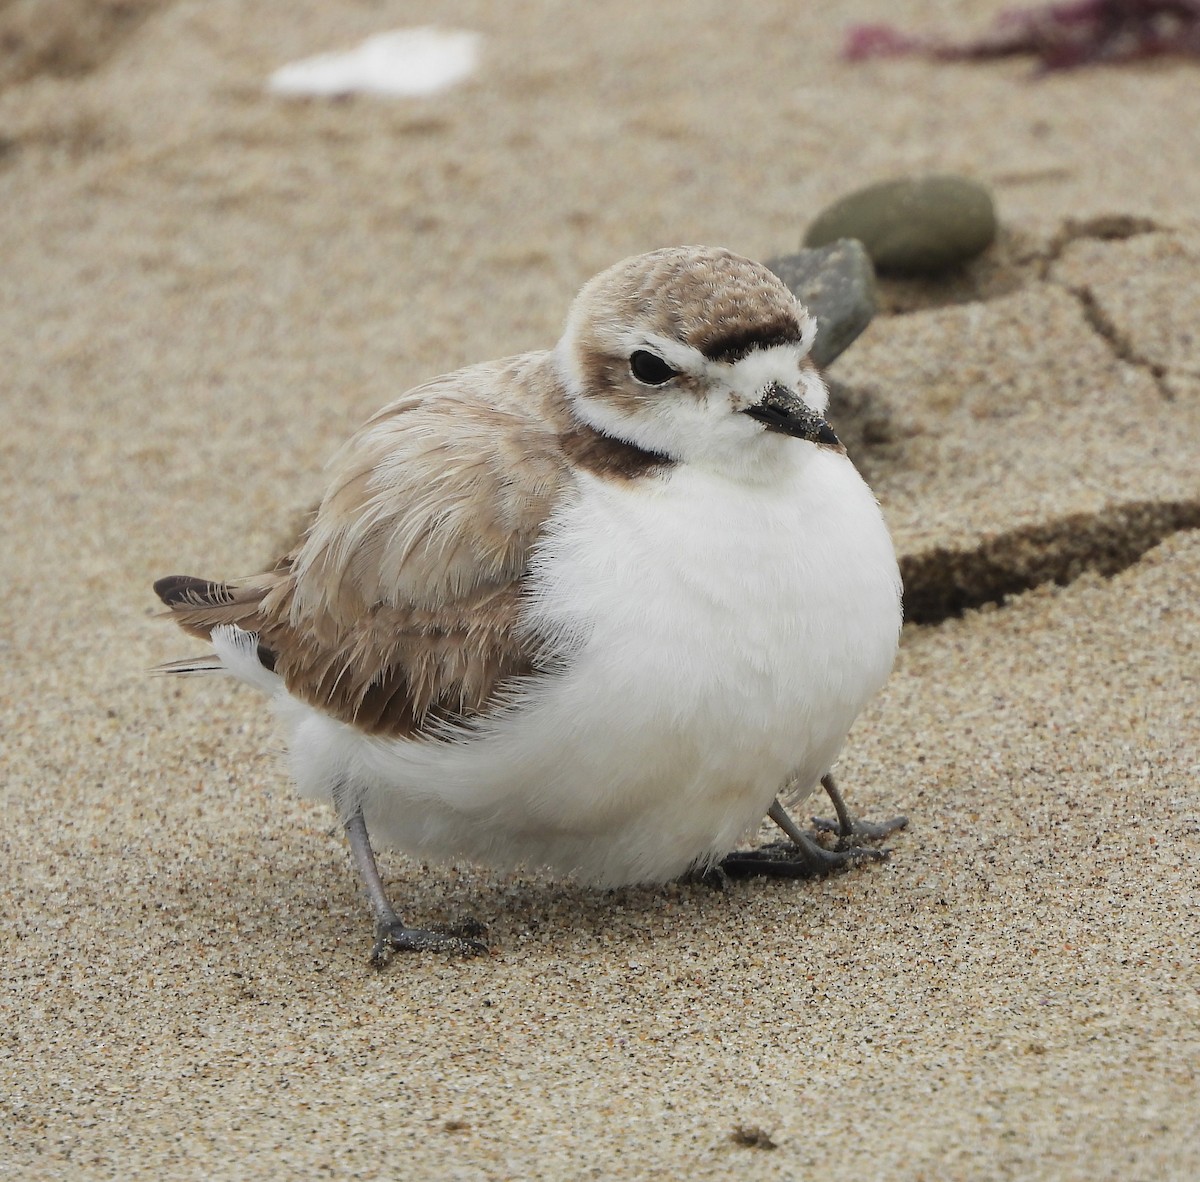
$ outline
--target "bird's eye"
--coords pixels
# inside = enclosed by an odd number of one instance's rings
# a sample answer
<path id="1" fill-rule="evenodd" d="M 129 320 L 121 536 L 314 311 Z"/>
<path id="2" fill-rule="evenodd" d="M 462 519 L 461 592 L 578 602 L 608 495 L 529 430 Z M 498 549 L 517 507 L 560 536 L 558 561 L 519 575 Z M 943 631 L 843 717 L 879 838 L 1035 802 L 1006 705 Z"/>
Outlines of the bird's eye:
<path id="1" fill-rule="evenodd" d="M 646 350 L 637 350 L 630 356 L 630 368 L 634 377 L 642 383 L 655 386 L 663 385 L 680 372 L 669 365 L 662 358 Z"/>

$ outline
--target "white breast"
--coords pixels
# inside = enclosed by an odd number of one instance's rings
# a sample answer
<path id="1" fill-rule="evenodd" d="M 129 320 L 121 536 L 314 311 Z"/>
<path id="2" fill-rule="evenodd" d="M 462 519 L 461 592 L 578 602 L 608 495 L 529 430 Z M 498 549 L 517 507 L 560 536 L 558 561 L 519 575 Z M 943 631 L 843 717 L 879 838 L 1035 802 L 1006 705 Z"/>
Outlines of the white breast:
<path id="1" fill-rule="evenodd" d="M 662 479 L 626 482 L 581 475 L 578 490 L 554 515 L 536 552 L 527 627 L 572 653 L 562 671 L 532 687 L 475 738 L 456 744 L 370 740 L 291 700 L 283 709 L 292 731 L 293 766 L 302 787 L 318 795 L 331 774 L 348 774 L 364 787 L 367 822 L 375 837 L 426 856 L 463 856 L 493 864 L 544 864 L 604 885 L 673 878 L 697 860 L 719 857 L 763 817 L 775 794 L 793 777 L 811 787 L 834 761 L 854 717 L 884 682 L 893 661 L 900 619 L 898 574 L 892 547 L 874 499 L 846 457 L 827 450 L 795 446 L 796 463 L 769 486 L 739 484 L 683 465 Z"/>

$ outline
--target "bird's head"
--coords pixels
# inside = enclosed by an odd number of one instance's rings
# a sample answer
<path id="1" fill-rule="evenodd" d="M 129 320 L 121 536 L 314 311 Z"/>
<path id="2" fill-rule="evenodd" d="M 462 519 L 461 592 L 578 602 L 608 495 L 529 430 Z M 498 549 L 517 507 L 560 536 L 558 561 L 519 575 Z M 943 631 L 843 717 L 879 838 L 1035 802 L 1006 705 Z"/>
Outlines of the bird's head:
<path id="1" fill-rule="evenodd" d="M 806 310 L 769 269 L 721 248 L 681 247 L 660 250 L 622 261 L 587 282 L 573 303 L 555 358 L 575 414 L 598 431 L 676 460 L 751 475 L 777 457 L 781 448 L 799 445 L 841 449 L 824 416 L 829 394 L 808 355 L 817 328 Z"/>

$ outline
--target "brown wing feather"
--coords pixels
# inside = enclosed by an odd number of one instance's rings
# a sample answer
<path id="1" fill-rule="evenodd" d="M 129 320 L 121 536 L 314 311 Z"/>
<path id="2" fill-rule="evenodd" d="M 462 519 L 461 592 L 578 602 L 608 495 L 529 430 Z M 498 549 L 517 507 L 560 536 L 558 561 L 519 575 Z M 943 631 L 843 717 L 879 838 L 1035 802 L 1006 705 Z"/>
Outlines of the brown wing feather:
<path id="1" fill-rule="evenodd" d="M 273 655 L 274 666 L 294 695 L 369 733 L 411 737 L 436 720 L 463 722 L 488 711 L 503 682 L 536 672 L 531 648 L 519 634 L 520 579 L 502 586 L 482 589 L 438 610 L 374 603 L 349 623 L 330 628 L 327 615 L 317 630 L 291 624 L 286 598 L 275 598 L 258 622 L 259 643 Z"/>
<path id="2" fill-rule="evenodd" d="M 435 720 L 462 721 L 488 711 L 504 683 L 536 671 L 532 641 L 518 633 L 522 583 L 531 549 L 568 477 L 560 432 L 566 426 L 549 358 L 544 353 L 462 371 L 414 390 L 370 420 L 334 459 L 332 484 L 304 541 L 274 572 L 228 585 L 174 575 L 155 586 L 184 630 L 206 637 L 219 624 L 234 624 L 258 634 L 261 654 L 296 696 L 367 732 L 412 737 Z"/>

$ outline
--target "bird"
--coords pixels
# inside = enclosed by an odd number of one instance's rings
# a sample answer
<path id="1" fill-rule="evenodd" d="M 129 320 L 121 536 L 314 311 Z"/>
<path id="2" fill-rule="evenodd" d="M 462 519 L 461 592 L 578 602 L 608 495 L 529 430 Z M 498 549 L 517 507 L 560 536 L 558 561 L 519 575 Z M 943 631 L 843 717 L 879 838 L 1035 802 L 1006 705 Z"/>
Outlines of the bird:
<path id="1" fill-rule="evenodd" d="M 410 927 L 393 906 L 374 858 L 378 843 L 435 863 L 461 859 L 503 871 L 533 865 L 596 887 L 662 883 L 690 874 L 809 876 L 889 852 L 849 841 L 894 832 L 906 818 L 871 826 L 850 816 L 830 771 L 856 718 L 887 681 L 898 646 L 902 592 L 895 551 L 879 505 L 826 418 L 829 391 L 809 356 L 818 324 L 768 268 L 722 247 L 666 247 L 619 261 L 581 287 L 554 347 L 460 369 L 408 390 L 367 420 L 329 462 L 328 487 L 306 532 L 269 571 L 226 581 L 174 574 L 153 584 L 169 615 L 210 651 L 159 667 L 169 673 L 225 672 L 267 694 L 285 737 L 291 773 L 302 795 L 331 803 L 344 830 L 375 919 L 374 965 L 409 951 L 488 952 L 485 929 Z M 800 800 L 823 783 L 838 810 L 839 847 L 817 843 L 786 813 L 780 793 Z M 739 840 L 770 816 L 788 840 L 737 853 Z"/>

